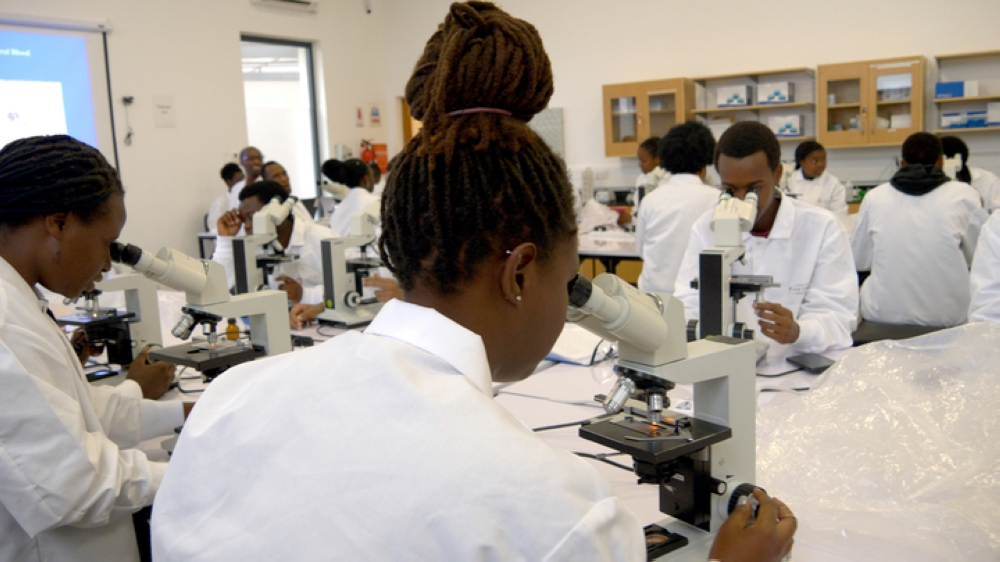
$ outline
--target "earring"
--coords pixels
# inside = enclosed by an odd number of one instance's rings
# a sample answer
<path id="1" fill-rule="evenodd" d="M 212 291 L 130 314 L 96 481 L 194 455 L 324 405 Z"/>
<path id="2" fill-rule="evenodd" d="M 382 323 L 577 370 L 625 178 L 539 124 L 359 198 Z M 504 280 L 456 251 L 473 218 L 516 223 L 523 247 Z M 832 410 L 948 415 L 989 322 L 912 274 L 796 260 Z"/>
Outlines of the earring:
<path id="1" fill-rule="evenodd" d="M 521 301 L 522 300 L 522 296 L 521 295 L 517 295 L 516 298 L 517 301 Z"/>

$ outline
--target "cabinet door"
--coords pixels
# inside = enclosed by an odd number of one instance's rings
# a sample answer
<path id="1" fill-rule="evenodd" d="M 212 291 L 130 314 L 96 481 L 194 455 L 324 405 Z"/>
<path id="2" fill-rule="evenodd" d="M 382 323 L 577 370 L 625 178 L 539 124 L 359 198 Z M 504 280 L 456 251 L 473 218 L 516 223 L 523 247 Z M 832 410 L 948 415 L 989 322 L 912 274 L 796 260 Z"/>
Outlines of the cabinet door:
<path id="1" fill-rule="evenodd" d="M 646 129 L 648 133 L 640 142 L 651 136 L 662 137 L 677 123 L 679 118 L 683 118 L 683 109 L 680 104 L 681 95 L 676 88 L 664 88 L 647 91 L 645 97 L 647 101 L 648 119 Z"/>
<path id="2" fill-rule="evenodd" d="M 636 84 L 604 85 L 603 92 L 606 156 L 635 156 L 640 142 L 644 140 L 642 127 L 643 121 L 640 116 L 639 108 L 645 103 Z"/>
<path id="3" fill-rule="evenodd" d="M 923 61 L 919 59 L 904 61 L 888 61 L 881 63 L 871 63 L 869 71 L 869 96 L 872 101 L 869 105 L 868 130 L 870 144 L 879 145 L 899 145 L 910 135 L 923 129 Z"/>
<path id="4" fill-rule="evenodd" d="M 817 137 L 820 143 L 827 147 L 842 147 L 866 145 L 868 141 L 865 125 L 869 102 L 867 93 L 868 71 L 867 63 L 849 63 L 819 66 L 817 74 L 818 91 L 817 108 Z"/>

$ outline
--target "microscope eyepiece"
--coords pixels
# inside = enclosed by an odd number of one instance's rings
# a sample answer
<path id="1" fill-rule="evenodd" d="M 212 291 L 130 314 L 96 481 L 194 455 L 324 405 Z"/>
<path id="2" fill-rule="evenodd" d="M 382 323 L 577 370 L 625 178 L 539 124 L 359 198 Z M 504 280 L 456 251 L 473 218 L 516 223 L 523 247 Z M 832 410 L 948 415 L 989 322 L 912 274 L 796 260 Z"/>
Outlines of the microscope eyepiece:
<path id="1" fill-rule="evenodd" d="M 589 279 L 578 273 L 568 284 L 569 300 L 570 305 L 577 308 L 584 306 L 590 298 L 592 293 L 592 284 Z"/>
<path id="2" fill-rule="evenodd" d="M 143 252 L 139 247 L 129 244 L 123 244 L 119 242 L 113 242 L 111 245 L 111 257 L 112 261 L 132 266 L 136 265 L 139 261 Z"/>

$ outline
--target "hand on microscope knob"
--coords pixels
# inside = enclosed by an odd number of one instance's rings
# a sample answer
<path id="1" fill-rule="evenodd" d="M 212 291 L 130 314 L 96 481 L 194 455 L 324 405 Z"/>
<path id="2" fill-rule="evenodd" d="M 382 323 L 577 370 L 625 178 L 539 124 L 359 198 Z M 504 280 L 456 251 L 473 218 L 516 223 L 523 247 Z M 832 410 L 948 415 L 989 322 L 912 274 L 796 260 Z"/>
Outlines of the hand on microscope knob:
<path id="1" fill-rule="evenodd" d="M 800 330 L 792 312 L 778 303 L 758 302 L 753 305 L 759 320 L 759 325 L 762 334 L 781 344 L 790 344 L 798 341 Z"/>
<path id="2" fill-rule="evenodd" d="M 239 232 L 244 222 L 242 217 L 237 209 L 229 210 L 219 218 L 217 222 L 217 231 L 220 236 L 236 236 Z"/>
<path id="3" fill-rule="evenodd" d="M 145 346 L 131 364 L 126 377 L 133 380 L 140 385 L 144 399 L 157 399 L 167 392 L 170 386 L 174 381 L 175 365 L 161 361 L 148 362 L 149 346 Z"/>
<path id="4" fill-rule="evenodd" d="M 382 303 L 388 302 L 394 298 L 403 301 L 403 292 L 396 280 L 390 277 L 386 278 L 379 276 L 377 274 L 363 279 L 364 286 L 372 287 L 376 288 L 375 296 L 378 301 Z"/>
<path id="5" fill-rule="evenodd" d="M 90 343 L 87 338 L 86 333 L 83 329 L 78 329 L 73 332 L 70 338 L 71 343 L 82 365 L 86 365 L 87 361 L 92 357 L 98 356 L 102 353 L 104 349 L 103 345 Z"/>
<path id="6" fill-rule="evenodd" d="M 284 275 L 276 277 L 280 283 L 278 289 L 287 292 L 287 299 L 295 303 L 299 303 L 303 296 L 303 286 L 296 280 Z"/>
<path id="7" fill-rule="evenodd" d="M 735 508 L 727 520 L 720 528 L 708 559 L 723 562 L 735 562 L 750 561 L 759 562 L 782 561 L 789 553 L 793 545 L 793 537 L 797 528 L 797 520 L 789 507 L 776 498 L 772 498 L 760 489 L 755 489 L 753 494 L 759 504 L 755 521 L 748 525 L 753 509 L 749 502 Z"/>

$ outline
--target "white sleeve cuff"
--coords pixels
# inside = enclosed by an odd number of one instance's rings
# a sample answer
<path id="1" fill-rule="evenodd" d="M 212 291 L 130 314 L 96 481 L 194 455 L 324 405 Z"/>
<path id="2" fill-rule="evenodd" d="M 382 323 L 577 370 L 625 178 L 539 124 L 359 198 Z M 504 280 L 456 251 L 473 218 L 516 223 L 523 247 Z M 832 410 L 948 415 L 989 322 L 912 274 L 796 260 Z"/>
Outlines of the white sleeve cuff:
<path id="1" fill-rule="evenodd" d="M 793 344 L 794 348 L 806 353 L 819 353 L 825 350 L 826 346 L 823 345 L 825 338 L 825 331 L 821 322 L 814 319 L 805 318 L 797 320 L 800 331 L 798 340 Z"/>
<path id="2" fill-rule="evenodd" d="M 315 286 L 303 287 L 303 295 L 300 302 L 303 304 L 317 304 L 323 302 L 323 285 L 313 285 Z"/>
<path id="3" fill-rule="evenodd" d="M 183 403 L 180 401 L 167 401 L 163 402 L 152 400 L 142 400 L 140 404 L 141 426 L 141 440 L 146 440 L 166 435 L 172 434 L 175 428 L 184 424 Z"/>
<path id="4" fill-rule="evenodd" d="M 148 464 L 150 475 L 149 484 L 149 488 L 151 491 L 148 501 L 148 505 L 152 505 L 154 498 L 160 487 L 167 469 L 168 463 L 164 462 L 156 462 L 150 461 Z"/>
<path id="5" fill-rule="evenodd" d="M 122 396 L 142 401 L 143 399 L 142 391 L 140 385 L 134 380 L 126 378 L 122 383 L 117 386 L 118 390 Z"/>

